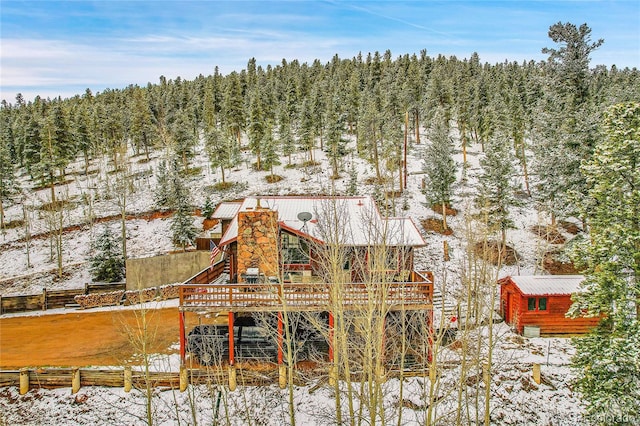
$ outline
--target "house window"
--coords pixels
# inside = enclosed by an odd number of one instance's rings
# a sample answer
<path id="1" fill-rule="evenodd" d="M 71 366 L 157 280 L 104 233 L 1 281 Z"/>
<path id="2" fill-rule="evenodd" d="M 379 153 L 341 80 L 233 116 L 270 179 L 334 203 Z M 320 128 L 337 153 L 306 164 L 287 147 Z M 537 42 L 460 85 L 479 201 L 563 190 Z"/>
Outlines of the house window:
<path id="1" fill-rule="evenodd" d="M 310 264 L 310 250 L 307 241 L 295 235 L 286 233 L 282 233 L 281 238 L 281 253 L 284 264 Z"/>
<path id="2" fill-rule="evenodd" d="M 547 299 L 545 298 L 539 298 L 538 301 L 538 310 L 542 311 L 546 311 L 547 309 Z"/>
<path id="3" fill-rule="evenodd" d="M 547 309 L 547 298 L 545 297 L 536 298 L 534 297 L 529 297 L 527 301 L 528 303 L 528 311 L 546 311 Z"/>

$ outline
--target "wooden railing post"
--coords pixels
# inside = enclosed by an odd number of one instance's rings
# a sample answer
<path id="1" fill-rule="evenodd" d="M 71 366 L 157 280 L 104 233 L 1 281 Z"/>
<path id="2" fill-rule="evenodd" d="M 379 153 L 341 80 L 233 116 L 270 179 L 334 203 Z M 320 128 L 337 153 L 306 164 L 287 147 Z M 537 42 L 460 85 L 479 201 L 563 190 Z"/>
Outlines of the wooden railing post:
<path id="1" fill-rule="evenodd" d="M 42 291 L 42 311 L 47 310 L 47 292 L 46 288 L 43 288 Z"/>

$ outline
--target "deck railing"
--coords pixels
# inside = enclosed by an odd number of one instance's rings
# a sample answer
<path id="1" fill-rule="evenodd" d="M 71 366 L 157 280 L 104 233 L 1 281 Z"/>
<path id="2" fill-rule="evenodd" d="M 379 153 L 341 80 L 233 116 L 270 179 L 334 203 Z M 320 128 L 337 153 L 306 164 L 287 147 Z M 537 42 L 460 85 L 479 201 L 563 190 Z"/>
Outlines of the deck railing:
<path id="1" fill-rule="evenodd" d="M 408 310 L 427 309 L 432 308 L 433 283 L 425 276 L 413 274 L 411 279 L 420 278 L 418 282 L 354 283 L 290 283 L 228 284 L 184 284 L 180 286 L 180 307 L 184 310 L 215 310 L 241 312 L 252 311 L 279 311 L 285 309 L 300 311 L 305 310 L 326 311 L 334 309 L 336 305 L 342 305 L 344 309 L 351 310 L 361 309 L 369 304 L 386 304 L 390 310 Z"/>

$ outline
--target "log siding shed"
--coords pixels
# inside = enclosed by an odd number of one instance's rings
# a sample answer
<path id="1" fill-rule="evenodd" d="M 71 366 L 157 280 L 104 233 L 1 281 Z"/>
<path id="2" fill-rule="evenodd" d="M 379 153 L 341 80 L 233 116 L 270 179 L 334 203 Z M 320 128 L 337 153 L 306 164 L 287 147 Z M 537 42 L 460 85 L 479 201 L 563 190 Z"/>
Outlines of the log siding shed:
<path id="1" fill-rule="evenodd" d="M 525 327 L 539 327 L 540 334 L 581 334 L 586 333 L 598 324 L 600 318 L 570 318 L 565 316 L 572 304 L 571 295 L 580 291 L 580 284 L 585 278 L 581 275 L 542 275 L 538 276 L 508 276 L 499 280 L 500 288 L 501 312 L 506 322 L 514 327 L 518 333 L 523 333 Z"/>

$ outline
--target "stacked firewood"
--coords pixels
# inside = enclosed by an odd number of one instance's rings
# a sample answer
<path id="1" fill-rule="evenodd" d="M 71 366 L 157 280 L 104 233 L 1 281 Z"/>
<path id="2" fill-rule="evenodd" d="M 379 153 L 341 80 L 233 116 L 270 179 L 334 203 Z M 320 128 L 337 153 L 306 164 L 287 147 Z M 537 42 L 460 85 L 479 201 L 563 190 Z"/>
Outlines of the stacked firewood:
<path id="1" fill-rule="evenodd" d="M 117 291 L 102 293 L 82 295 L 78 295 L 74 297 L 75 302 L 83 309 L 96 307 L 111 306 L 117 305 L 121 304 L 125 292 L 126 291 L 122 290 Z"/>
<path id="2" fill-rule="evenodd" d="M 178 298 L 179 296 L 179 285 L 173 284 L 169 284 L 171 285 L 167 285 L 159 287 L 160 299 L 163 300 Z"/>
<path id="3" fill-rule="evenodd" d="M 136 304 L 143 303 L 155 300 L 158 296 L 158 291 L 157 287 L 150 288 L 139 290 L 126 291 L 125 296 L 128 304 Z"/>

